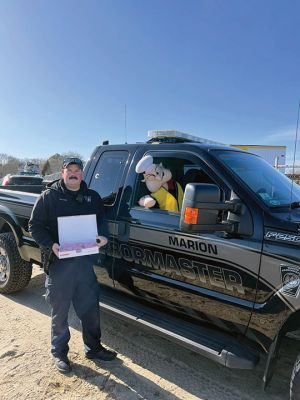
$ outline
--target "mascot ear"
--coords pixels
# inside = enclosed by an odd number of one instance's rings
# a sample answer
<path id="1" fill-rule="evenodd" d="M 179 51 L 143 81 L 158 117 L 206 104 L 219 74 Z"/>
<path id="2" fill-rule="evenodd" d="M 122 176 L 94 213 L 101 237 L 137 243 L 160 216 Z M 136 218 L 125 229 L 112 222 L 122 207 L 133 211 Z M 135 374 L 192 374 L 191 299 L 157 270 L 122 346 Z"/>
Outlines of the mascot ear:
<path id="1" fill-rule="evenodd" d="M 137 163 L 137 164 L 135 169 L 136 173 L 142 173 L 146 171 L 147 169 L 153 165 L 153 157 L 149 155 L 145 156 Z"/>

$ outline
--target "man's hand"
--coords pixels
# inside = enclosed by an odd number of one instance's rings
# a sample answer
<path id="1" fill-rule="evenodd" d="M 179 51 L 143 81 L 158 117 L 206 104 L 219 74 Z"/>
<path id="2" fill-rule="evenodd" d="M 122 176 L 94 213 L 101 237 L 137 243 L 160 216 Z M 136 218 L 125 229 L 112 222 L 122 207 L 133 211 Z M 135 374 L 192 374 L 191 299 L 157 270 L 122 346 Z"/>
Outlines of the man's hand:
<path id="1" fill-rule="evenodd" d="M 102 236 L 97 236 L 97 237 L 96 241 L 99 248 L 106 245 L 108 241 L 108 239 L 106 237 Z"/>
<path id="2" fill-rule="evenodd" d="M 58 243 L 54 243 L 52 246 L 52 250 L 57 257 L 59 257 L 59 249 L 60 247 Z"/>

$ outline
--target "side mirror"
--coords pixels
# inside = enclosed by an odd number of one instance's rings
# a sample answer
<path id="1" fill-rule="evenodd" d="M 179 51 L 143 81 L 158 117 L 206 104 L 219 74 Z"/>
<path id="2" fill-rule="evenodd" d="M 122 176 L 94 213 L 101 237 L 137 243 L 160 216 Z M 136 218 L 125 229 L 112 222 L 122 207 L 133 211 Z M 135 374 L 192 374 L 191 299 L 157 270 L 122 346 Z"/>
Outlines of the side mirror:
<path id="1" fill-rule="evenodd" d="M 239 199 L 235 198 L 229 201 L 221 201 L 221 192 L 218 186 L 214 184 L 207 184 L 199 183 L 197 184 L 188 184 L 185 189 L 180 220 L 180 230 L 186 232 L 207 232 L 222 231 L 232 233 L 252 235 L 252 220 L 249 211 Z M 240 229 L 240 222 L 241 216 L 244 220 L 242 233 Z"/>

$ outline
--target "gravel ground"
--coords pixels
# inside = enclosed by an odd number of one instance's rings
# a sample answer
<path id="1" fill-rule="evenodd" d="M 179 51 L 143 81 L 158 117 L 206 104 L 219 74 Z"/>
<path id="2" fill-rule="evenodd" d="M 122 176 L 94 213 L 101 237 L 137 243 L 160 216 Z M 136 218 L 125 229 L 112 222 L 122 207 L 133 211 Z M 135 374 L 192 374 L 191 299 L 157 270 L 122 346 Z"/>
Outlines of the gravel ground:
<path id="1" fill-rule="evenodd" d="M 275 374 L 267 391 L 263 392 L 261 385 L 265 359 L 262 360 L 254 371 L 230 370 L 157 336 L 117 319 L 102 314 L 103 343 L 119 353 L 118 360 L 100 365 L 84 358 L 80 329 L 80 325 L 72 309 L 70 314 L 71 338 L 69 355 L 73 366 L 72 373 L 65 376 L 55 370 L 49 353 L 50 331 L 49 308 L 43 297 L 44 289 L 44 275 L 36 268 L 29 286 L 22 293 L 6 296 L 0 295 L 0 369 L 1 383 L 0 400 L 25 399 L 35 400 L 40 399 L 96 400 L 109 399 L 121 400 L 162 399 L 174 400 L 178 399 L 227 400 L 268 400 L 288 400 L 289 381 L 293 360 L 300 349 L 300 343 L 285 338 Z"/>

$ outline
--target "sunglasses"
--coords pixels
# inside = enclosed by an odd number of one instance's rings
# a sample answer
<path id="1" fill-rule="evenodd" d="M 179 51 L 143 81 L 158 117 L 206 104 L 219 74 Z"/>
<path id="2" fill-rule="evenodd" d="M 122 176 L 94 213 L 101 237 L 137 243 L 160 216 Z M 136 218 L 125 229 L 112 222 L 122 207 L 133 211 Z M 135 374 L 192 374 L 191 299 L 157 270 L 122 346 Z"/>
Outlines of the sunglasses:
<path id="1" fill-rule="evenodd" d="M 81 159 L 74 157 L 69 157 L 71 158 L 67 158 L 63 160 L 63 166 L 61 167 L 65 168 L 70 164 L 74 164 L 78 165 L 82 170 L 83 168 L 83 164 L 81 160 Z"/>

